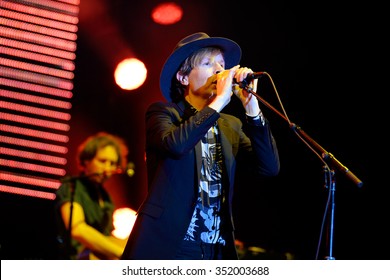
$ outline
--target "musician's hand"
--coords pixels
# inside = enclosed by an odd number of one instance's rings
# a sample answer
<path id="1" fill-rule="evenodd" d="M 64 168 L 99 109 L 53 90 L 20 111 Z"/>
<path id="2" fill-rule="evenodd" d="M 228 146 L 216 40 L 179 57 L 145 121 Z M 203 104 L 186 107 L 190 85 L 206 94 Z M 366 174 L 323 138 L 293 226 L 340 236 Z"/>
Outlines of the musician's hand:
<path id="1" fill-rule="evenodd" d="M 260 113 L 260 109 L 258 101 L 256 97 L 247 90 L 240 87 L 239 83 L 243 81 L 249 74 L 253 73 L 252 69 L 246 67 L 238 68 L 234 76 L 236 84 L 234 84 L 232 89 L 234 94 L 239 98 L 245 109 L 247 115 L 252 116 L 256 116 Z M 253 79 L 247 87 L 255 92 L 257 89 L 257 79 Z"/>

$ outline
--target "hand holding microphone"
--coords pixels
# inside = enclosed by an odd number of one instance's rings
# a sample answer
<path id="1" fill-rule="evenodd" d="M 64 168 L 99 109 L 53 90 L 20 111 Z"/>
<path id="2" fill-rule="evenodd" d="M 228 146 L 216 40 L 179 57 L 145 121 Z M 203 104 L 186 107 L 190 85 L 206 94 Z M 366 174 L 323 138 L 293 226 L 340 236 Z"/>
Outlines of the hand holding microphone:
<path id="1" fill-rule="evenodd" d="M 257 90 L 257 79 L 266 73 L 264 72 L 252 72 L 252 70 L 246 67 L 238 69 L 234 77 L 233 82 L 234 83 L 233 88 L 233 92 L 240 100 L 248 116 L 257 116 L 261 113 L 258 101 L 252 94 L 252 90 L 255 91 Z"/>
<path id="2" fill-rule="evenodd" d="M 238 82 L 234 77 L 233 82 L 235 84 L 237 84 L 241 87 L 239 88 L 243 88 L 250 84 L 252 81 L 259 78 L 265 74 L 265 72 L 254 72 L 249 74 L 240 82 Z"/>
<path id="3" fill-rule="evenodd" d="M 257 79 L 267 72 L 253 72 L 250 68 L 237 66 L 230 69 L 219 72 L 214 76 L 212 78 L 213 83 L 217 84 L 218 86 L 222 88 L 220 92 L 224 92 L 229 91 L 229 96 L 228 100 L 222 95 L 217 97 L 221 97 L 216 99 L 215 93 L 211 95 L 213 101 L 208 105 L 219 112 L 230 102 L 230 97 L 232 91 L 241 101 L 246 110 L 249 115 L 255 111 L 258 112 L 259 110 L 258 103 L 256 98 L 251 98 L 252 96 L 249 91 L 242 90 L 246 87 L 253 82 L 252 90 L 256 90 L 257 86 Z M 227 79 L 230 74 L 234 77 L 230 77 L 231 81 L 230 86 L 227 82 Z M 229 89 L 226 88 L 227 85 Z"/>

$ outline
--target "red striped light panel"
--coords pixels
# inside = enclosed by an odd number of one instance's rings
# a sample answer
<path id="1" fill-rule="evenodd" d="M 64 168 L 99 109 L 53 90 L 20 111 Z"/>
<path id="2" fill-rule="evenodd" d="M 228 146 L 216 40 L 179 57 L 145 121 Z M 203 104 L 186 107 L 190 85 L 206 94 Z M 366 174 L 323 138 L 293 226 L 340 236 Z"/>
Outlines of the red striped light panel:
<path id="1" fill-rule="evenodd" d="M 66 175 L 65 168 L 71 116 L 73 82 L 75 66 L 77 33 L 78 29 L 79 0 L 0 0 L 0 170 L 0 191 L 18 195 L 28 196 L 51 200 L 55 199 L 55 192 L 61 184 L 61 178 Z"/>

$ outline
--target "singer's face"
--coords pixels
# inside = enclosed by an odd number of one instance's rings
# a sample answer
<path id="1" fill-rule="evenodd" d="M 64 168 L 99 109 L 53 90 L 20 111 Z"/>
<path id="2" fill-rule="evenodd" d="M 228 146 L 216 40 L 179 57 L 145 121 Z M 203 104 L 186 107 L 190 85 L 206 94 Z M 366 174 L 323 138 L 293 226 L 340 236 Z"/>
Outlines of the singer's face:
<path id="1" fill-rule="evenodd" d="M 223 55 L 220 51 L 212 51 L 214 52 L 209 52 L 203 55 L 195 67 L 193 68 L 188 76 L 189 84 L 189 89 L 190 93 L 198 96 L 202 96 L 208 99 L 216 89 L 216 84 L 214 80 L 210 78 L 219 72 L 225 70 L 225 63 Z"/>
<path id="2" fill-rule="evenodd" d="M 99 150 L 98 150 L 95 156 L 92 160 L 86 162 L 85 167 L 85 175 L 96 174 L 102 174 L 100 175 L 91 177 L 91 179 L 97 182 L 101 183 L 105 180 L 110 177 L 111 173 L 118 169 L 118 163 L 119 157 L 114 147 L 112 146 L 107 146 Z"/>

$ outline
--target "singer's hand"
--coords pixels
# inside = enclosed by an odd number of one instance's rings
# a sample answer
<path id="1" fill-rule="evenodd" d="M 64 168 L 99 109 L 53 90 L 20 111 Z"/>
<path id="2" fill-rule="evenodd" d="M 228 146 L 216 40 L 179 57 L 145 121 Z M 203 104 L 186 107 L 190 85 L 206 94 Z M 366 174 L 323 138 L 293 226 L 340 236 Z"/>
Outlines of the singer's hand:
<path id="1" fill-rule="evenodd" d="M 220 111 L 230 102 L 232 94 L 233 94 L 232 90 L 233 84 L 233 79 L 235 75 L 237 70 L 239 69 L 239 65 L 236 65 L 230 69 L 219 72 L 216 76 L 216 92 L 211 95 L 210 100 L 212 100 L 209 105 L 211 107 L 218 111 Z"/>
<path id="2" fill-rule="evenodd" d="M 257 116 L 260 112 L 260 110 L 257 98 L 251 94 L 251 93 L 246 90 L 242 88 L 237 84 L 233 84 L 233 93 L 239 98 L 243 105 L 246 111 L 246 114 L 250 116 Z M 235 74 L 234 78 L 237 83 L 242 82 L 248 75 L 254 72 L 251 69 L 246 67 L 242 67 L 237 70 Z M 253 79 L 248 86 L 248 87 L 255 91 L 257 90 L 257 79 Z"/>

